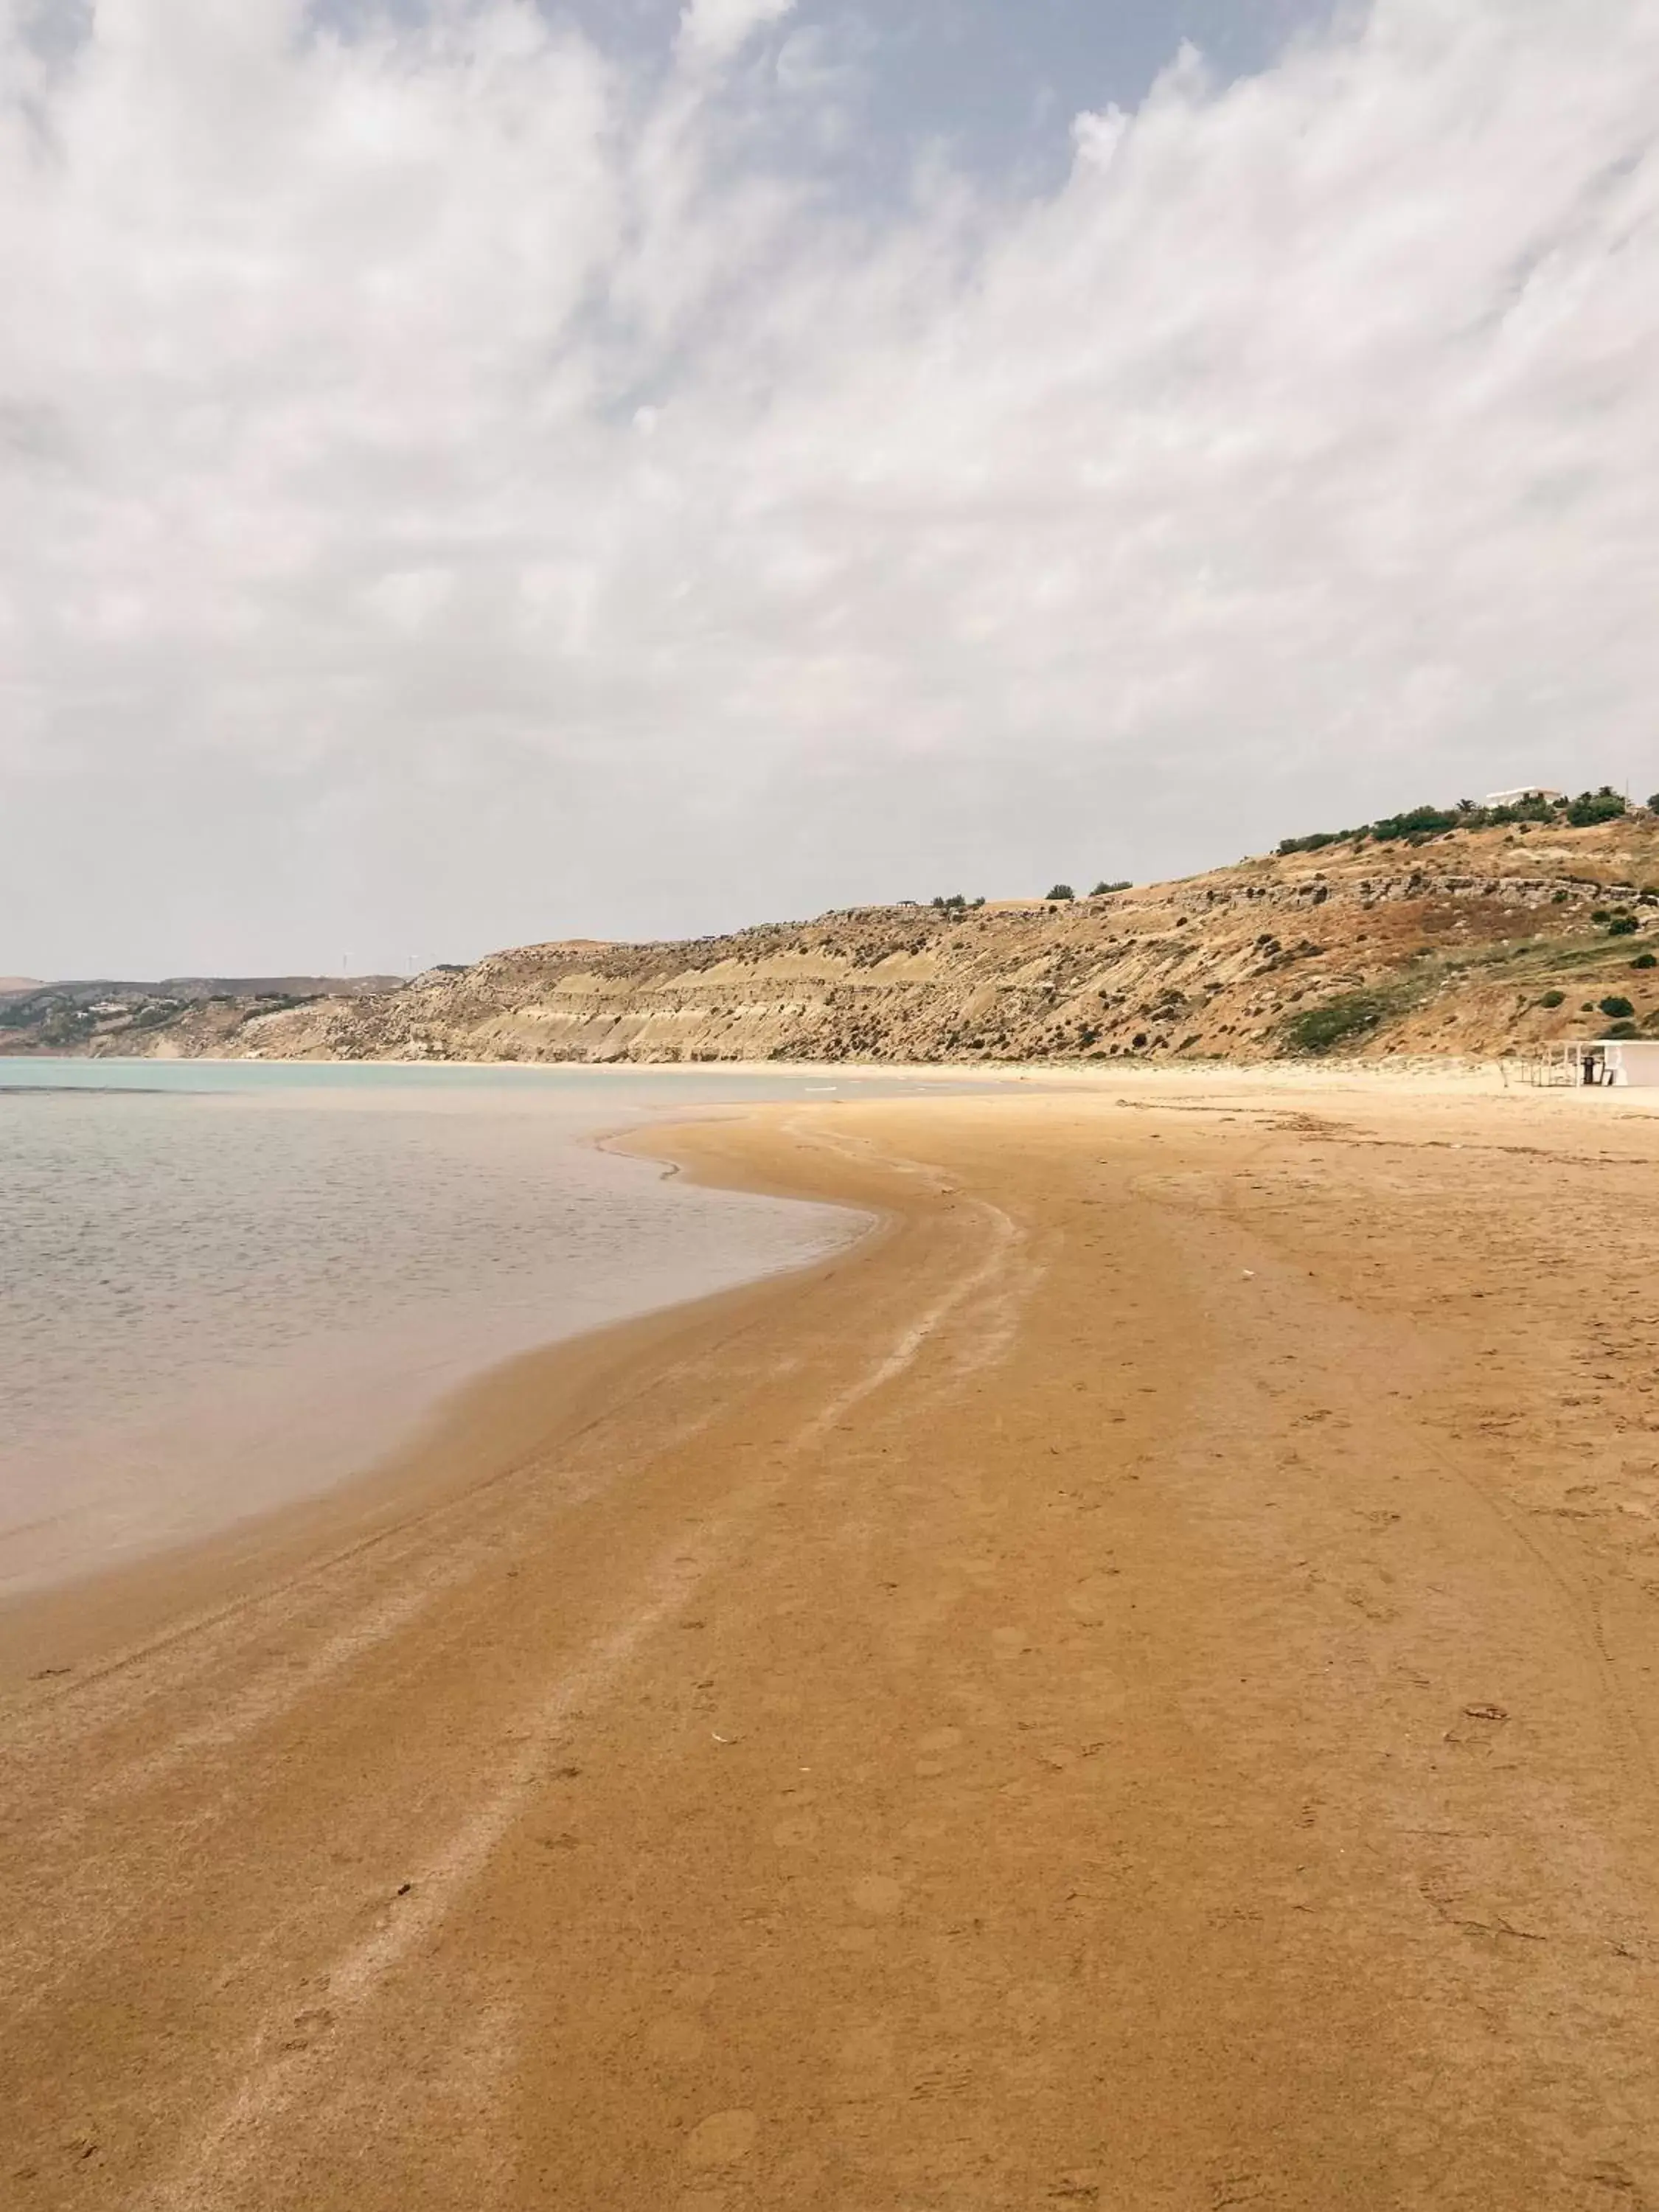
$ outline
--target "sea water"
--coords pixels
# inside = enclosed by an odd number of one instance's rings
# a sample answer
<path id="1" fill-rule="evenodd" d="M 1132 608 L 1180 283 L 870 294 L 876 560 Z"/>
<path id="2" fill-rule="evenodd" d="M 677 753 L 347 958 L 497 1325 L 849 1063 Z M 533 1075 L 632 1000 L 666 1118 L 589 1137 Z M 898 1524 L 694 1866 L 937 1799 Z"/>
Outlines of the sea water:
<path id="1" fill-rule="evenodd" d="M 449 1390 L 495 1361 L 570 1334 L 814 1260 L 864 1224 L 842 1210 L 702 1188 L 595 1141 L 607 1130 L 729 1109 L 744 1099 L 861 1095 L 917 1088 L 903 1080 L 654 1071 L 0 1060 L 0 1597 L 215 1529 L 337 1481 L 413 1431 Z"/>

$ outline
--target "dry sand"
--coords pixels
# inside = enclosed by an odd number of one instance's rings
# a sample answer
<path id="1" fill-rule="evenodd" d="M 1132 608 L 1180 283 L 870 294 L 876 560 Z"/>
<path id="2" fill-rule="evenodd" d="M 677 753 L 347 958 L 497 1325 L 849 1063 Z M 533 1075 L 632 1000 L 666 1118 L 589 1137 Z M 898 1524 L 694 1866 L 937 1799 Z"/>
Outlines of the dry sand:
<path id="1" fill-rule="evenodd" d="M 1659 2204 L 1659 1706 L 1658 1118 L 1640 1096 L 1186 1078 L 1115 1092 L 769 1109 L 671 1139 L 694 1172 L 881 1206 L 887 1228 L 825 1267 L 520 1362 L 472 1391 L 414 1460 L 311 1513 L 0 1621 L 5 1778 L 0 1843 L 0 2198 L 16 2207 L 398 2209 L 1221 2212 L 1221 2207 L 1631 2208 Z"/>

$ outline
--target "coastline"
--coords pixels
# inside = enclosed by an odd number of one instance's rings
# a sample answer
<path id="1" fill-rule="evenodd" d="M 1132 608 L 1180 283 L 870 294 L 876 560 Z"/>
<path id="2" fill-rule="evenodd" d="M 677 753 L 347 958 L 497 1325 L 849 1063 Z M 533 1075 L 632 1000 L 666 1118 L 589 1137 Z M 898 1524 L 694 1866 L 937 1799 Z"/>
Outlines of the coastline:
<path id="1" fill-rule="evenodd" d="M 1658 2191 L 1659 1881 L 1650 1717 L 1659 1418 L 1642 1323 L 1659 1125 L 1636 1101 L 1329 1081 L 1251 1084 L 781 1105 L 627 1139 L 710 1181 L 861 1206 L 881 1227 L 827 1262 L 520 1362 L 482 1479 L 479 1402 L 456 1409 L 452 1457 L 250 1560 L 199 1559 L 178 1632 L 109 1666 L 13 1686 L 1 1723 L 13 1777 L 0 1867 L 15 1903 L 2 1957 L 17 2019 L 1 2033 L 22 2205 L 625 2208 L 1121 2206 L 1206 2207 L 1239 2190 L 1283 2206 L 1567 2207 Z"/>
<path id="2" fill-rule="evenodd" d="M 9 1060 L 24 1066 L 58 1060 L 69 1065 L 125 1066 L 373 1069 L 381 1067 L 422 1072 L 483 1071 L 508 1076 L 665 1074 L 713 1082 L 731 1075 L 822 1080 L 914 1080 L 951 1087 L 968 1083 L 1041 1083 L 1055 1077 L 1091 1086 L 1120 1081 L 1230 1079 L 1326 1083 L 1334 1075 L 1352 1074 L 1358 1080 L 1420 1081 L 1443 1073 L 1451 1082 L 1479 1079 L 1498 1070 L 1508 1055 L 1404 1054 L 1366 1060 L 1314 1056 L 1249 1061 L 1199 1057 L 1158 1061 L 1139 1059 L 939 1060 L 757 1060 L 679 1061 L 646 1060 L 531 1060 L 520 1059 L 349 1058 L 325 1055 L 286 1058 L 204 1054 L 131 1055 L 0 1052 L 0 1071 Z"/>
<path id="3" fill-rule="evenodd" d="M 0 1702 L 45 1668 L 77 1672 L 125 1662 L 136 1650 L 296 1577 L 325 1571 L 332 1563 L 392 1537 L 406 1522 L 486 1491 L 536 1455 L 560 1449 L 636 1379 L 741 1328 L 787 1287 L 835 1268 L 885 1231 L 886 1221 L 873 1215 L 834 1250 L 704 1295 L 662 1302 L 616 1322 L 556 1336 L 529 1351 L 485 1362 L 465 1379 L 447 1387 L 407 1433 L 343 1477 L 198 1534 L 0 1599 Z M 633 1122 L 592 1134 L 595 1146 L 625 1152 L 642 1129 Z M 793 1198 L 796 1193 L 779 1188 L 758 1194 Z M 677 1174 L 680 1162 L 648 1153 Z"/>
<path id="4" fill-rule="evenodd" d="M 8 1116 L 8 1192 L 17 1212 L 0 1282 L 11 1330 L 0 1364 L 9 1432 L 0 1444 L 0 1603 L 121 1561 L 151 1556 L 350 1480 L 416 1443 L 454 1391 L 522 1353 L 811 1261 L 860 1231 L 845 1216 L 661 1186 L 663 1170 L 606 1148 L 606 1131 L 722 1110 L 717 1097 L 660 1097 L 651 1082 L 574 1093 L 572 1088 L 334 1083 L 331 1070 L 321 1085 L 237 1079 L 234 1091 L 155 1098 L 126 1085 L 106 1103 L 94 1074 L 85 1111 L 33 1091 Z"/>
<path id="5" fill-rule="evenodd" d="M 58 1060 L 66 1064 L 129 1066 L 328 1067 L 356 1070 L 392 1067 L 432 1073 L 448 1069 L 483 1070 L 512 1075 L 667 1074 L 715 1081 L 726 1075 L 919 1079 L 950 1084 L 988 1077 L 1021 1080 L 1047 1072 L 1049 1063 L 994 1061 L 933 1062 L 785 1060 L 680 1061 L 622 1059 L 609 1060 L 434 1058 L 347 1058 L 321 1054 L 292 1058 L 261 1057 L 252 1054 L 53 1054 L 0 1051 L 0 1069 L 10 1060 L 21 1066 Z"/>

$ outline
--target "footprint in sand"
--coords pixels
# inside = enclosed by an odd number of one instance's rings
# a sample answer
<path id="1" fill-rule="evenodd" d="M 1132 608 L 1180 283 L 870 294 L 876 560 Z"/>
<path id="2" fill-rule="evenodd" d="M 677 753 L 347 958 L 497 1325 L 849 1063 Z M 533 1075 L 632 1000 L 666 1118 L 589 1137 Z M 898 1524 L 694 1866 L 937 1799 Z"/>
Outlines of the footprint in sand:
<path id="1" fill-rule="evenodd" d="M 850 1893 L 851 1902 L 860 1911 L 875 1917 L 890 1917 L 897 1911 L 902 1901 L 903 1889 L 900 1881 L 889 1875 L 873 1874 L 865 1875 L 854 1884 Z"/>
<path id="2" fill-rule="evenodd" d="M 279 2048 L 285 2052 L 295 2052 L 307 2050 L 331 2030 L 334 2023 L 334 2014 L 325 2008 L 316 2008 L 299 2013 L 293 2021 L 291 2032 L 280 2044 Z"/>
<path id="3" fill-rule="evenodd" d="M 717 2112 L 706 2118 L 692 2130 L 683 2152 L 686 2163 L 700 2170 L 714 2169 L 735 2164 L 745 2157 L 753 2147 L 758 2130 L 757 2117 L 752 2110 L 738 2108 Z"/>
<path id="4" fill-rule="evenodd" d="M 1068 1608 L 1076 1619 L 1087 1626 L 1103 1625 L 1110 1615 L 1114 1602 L 1111 1575 L 1103 1573 L 1092 1576 L 1079 1584 L 1069 1595 L 1066 1601 Z"/>
<path id="5" fill-rule="evenodd" d="M 890 2075 L 895 2057 L 895 2035 L 892 2028 L 884 2019 L 872 2019 L 855 2026 L 844 2036 L 837 2055 L 840 2065 L 850 2072 Z"/>
<path id="6" fill-rule="evenodd" d="M 668 2062 L 686 2062 L 698 2059 L 707 2045 L 707 2033 L 698 2022 L 679 2015 L 667 2015 L 652 2022 L 645 2030 L 645 2046 L 653 2057 Z"/>
<path id="7" fill-rule="evenodd" d="M 929 1732 L 919 1740 L 919 1749 L 925 1753 L 933 1753 L 953 1749 L 963 1742 L 963 1731 L 959 1728 L 945 1726 Z"/>
<path id="8" fill-rule="evenodd" d="M 951 1727 L 944 1727 L 930 1732 L 919 1740 L 919 1749 L 927 1755 L 915 1759 L 914 1771 L 920 1779 L 933 1778 L 945 1773 L 951 1764 L 950 1756 L 963 1742 L 963 1730 Z"/>
<path id="9" fill-rule="evenodd" d="M 1066 1993 L 1059 1984 L 1047 1982 L 1032 1982 L 1017 1985 L 1008 1991 L 1005 2001 L 1010 2021 L 1017 2035 L 1028 2039 L 1049 2034 L 1066 2010 Z"/>

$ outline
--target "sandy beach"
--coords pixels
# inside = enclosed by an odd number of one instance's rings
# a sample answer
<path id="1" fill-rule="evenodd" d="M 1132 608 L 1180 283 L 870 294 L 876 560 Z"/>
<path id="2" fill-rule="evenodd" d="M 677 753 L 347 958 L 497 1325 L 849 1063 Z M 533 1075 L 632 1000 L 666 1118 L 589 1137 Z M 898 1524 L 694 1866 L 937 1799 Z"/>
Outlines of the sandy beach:
<path id="1" fill-rule="evenodd" d="M 1659 2204 L 1659 1380 L 1653 1365 L 1659 1111 L 1639 1093 L 1504 1091 L 1492 1079 L 1182 1072 L 1097 1088 L 750 1108 L 738 1118 L 640 1139 L 708 1182 L 856 1205 L 883 1225 L 823 1265 L 520 1359 L 463 1394 L 416 1451 L 318 1504 L 0 1615 L 0 2196 L 23 2209 L 690 2212 L 1223 2212 L 1223 2207 L 1626 2208 Z"/>

